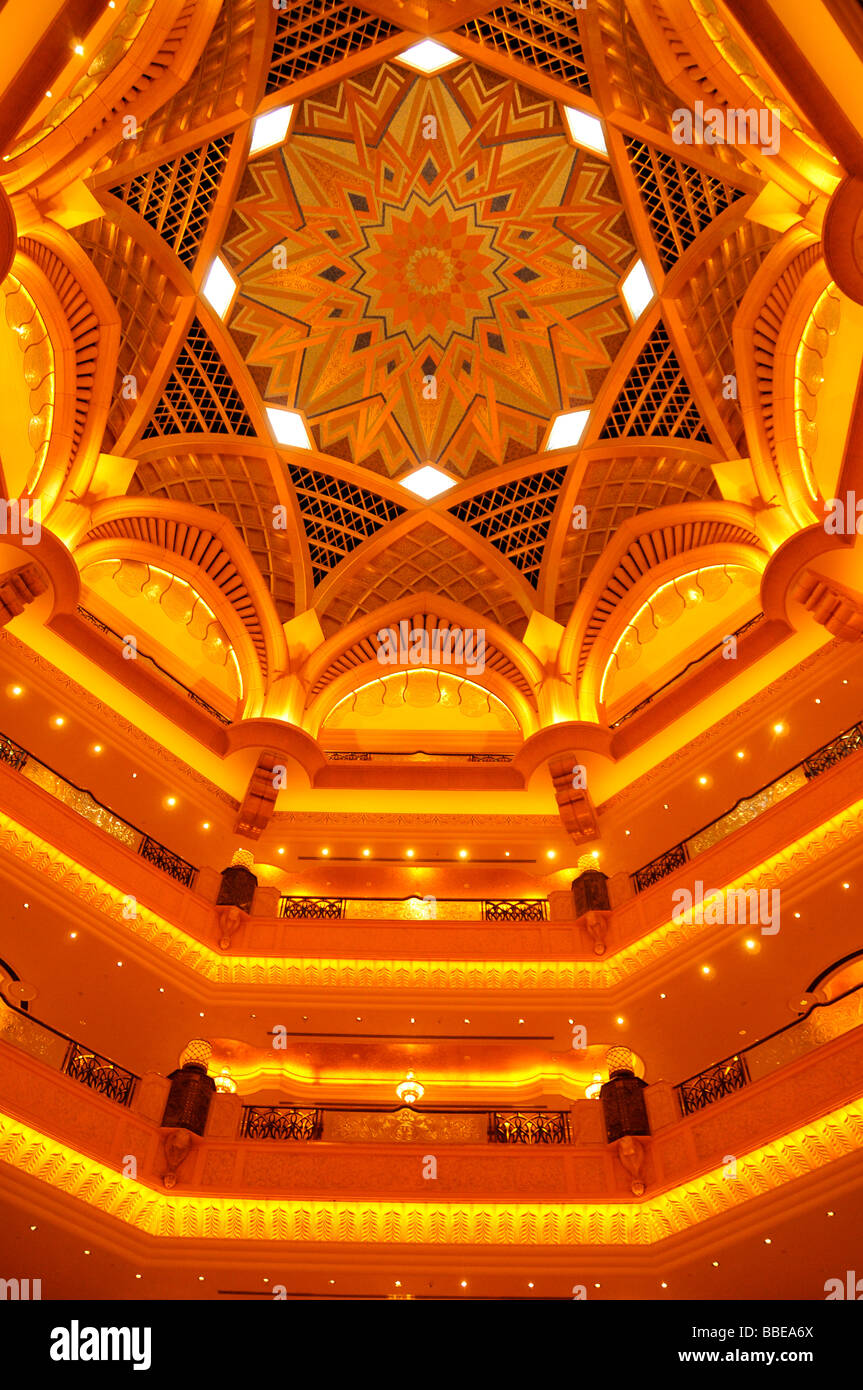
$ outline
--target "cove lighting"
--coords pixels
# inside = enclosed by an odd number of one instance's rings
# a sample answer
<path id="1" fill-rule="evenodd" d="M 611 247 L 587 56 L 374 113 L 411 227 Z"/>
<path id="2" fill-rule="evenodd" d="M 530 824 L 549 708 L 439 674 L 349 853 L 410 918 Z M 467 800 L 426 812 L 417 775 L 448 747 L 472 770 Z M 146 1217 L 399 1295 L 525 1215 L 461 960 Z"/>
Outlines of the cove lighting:
<path id="1" fill-rule="evenodd" d="M 564 113 L 573 142 L 578 145 L 595 152 L 603 155 L 607 154 L 607 150 L 602 123 L 600 119 L 576 108 L 564 107 Z"/>
<path id="2" fill-rule="evenodd" d="M 425 40 L 412 46 L 397 56 L 399 60 L 425 74 L 432 74 L 460 60 L 460 55 L 454 53 L 440 44 L 432 40 Z"/>
<path id="3" fill-rule="evenodd" d="M 398 480 L 402 486 L 424 500 L 429 501 L 456 485 L 455 481 L 442 471 L 431 465 L 425 465 L 405 477 Z"/>
<path id="4" fill-rule="evenodd" d="M 216 257 L 212 264 L 202 287 L 202 294 L 220 319 L 224 319 L 229 309 L 237 290 L 237 283 L 228 267 L 221 258 Z"/>
<path id="5" fill-rule="evenodd" d="M 307 449 L 311 449 L 312 445 L 302 417 L 298 412 L 287 409 L 272 407 L 266 407 L 266 412 L 270 426 L 277 443 L 291 447 Z"/>
<path id="6" fill-rule="evenodd" d="M 257 117 L 253 123 L 250 148 L 250 157 L 282 143 L 286 136 L 290 125 L 294 108 L 291 104 L 276 108 Z"/>
<path id="7" fill-rule="evenodd" d="M 621 294 L 634 321 L 638 319 L 654 297 L 654 289 L 643 262 L 640 258 L 631 268 L 621 283 Z"/>
<path id="8" fill-rule="evenodd" d="M 561 448 L 572 447 L 578 445 L 584 433 L 590 413 L 589 410 L 583 409 L 557 415 L 552 422 L 546 445 L 546 450 L 552 450 Z"/>

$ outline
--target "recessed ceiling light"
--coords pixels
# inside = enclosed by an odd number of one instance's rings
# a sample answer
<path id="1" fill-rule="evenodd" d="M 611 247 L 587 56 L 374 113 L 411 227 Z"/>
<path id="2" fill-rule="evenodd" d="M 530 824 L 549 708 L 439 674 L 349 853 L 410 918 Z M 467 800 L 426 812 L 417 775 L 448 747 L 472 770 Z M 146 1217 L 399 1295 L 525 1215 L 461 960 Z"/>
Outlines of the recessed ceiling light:
<path id="1" fill-rule="evenodd" d="M 19 685 L 14 685 L 16 686 L 11 687 L 11 695 L 16 697 L 20 696 L 23 692 L 23 688 Z"/>
<path id="2" fill-rule="evenodd" d="M 571 448 L 578 445 L 584 433 L 590 413 L 588 408 L 559 414 L 553 419 L 545 447 L 546 451 L 564 448 Z"/>
<path id="3" fill-rule="evenodd" d="M 846 890 L 850 888 L 850 883 L 848 882 L 843 882 L 842 884 L 842 888 Z"/>
<path id="4" fill-rule="evenodd" d="M 425 40 L 412 46 L 396 56 L 401 61 L 421 72 L 428 74 L 435 73 L 452 64 L 461 60 L 460 55 L 454 53 L 440 44 L 432 40 Z"/>
<path id="5" fill-rule="evenodd" d="M 707 784 L 707 780 L 708 780 L 706 776 L 700 776 L 698 779 L 699 784 L 703 786 Z"/>
<path id="6" fill-rule="evenodd" d="M 424 500 L 429 501 L 456 485 L 454 480 L 441 470 L 431 465 L 424 465 L 408 475 L 397 480 L 405 488 Z"/>
<path id="7" fill-rule="evenodd" d="M 100 754 L 102 750 L 102 745 L 98 744 L 94 744 L 92 750 L 94 754 Z"/>
<path id="8" fill-rule="evenodd" d="M 780 722 L 773 725 L 773 730 L 775 734 L 780 735 L 785 732 L 785 725 Z"/>
<path id="9" fill-rule="evenodd" d="M 325 857 L 329 856 L 330 850 L 326 847 L 321 849 L 321 855 Z"/>
<path id="10" fill-rule="evenodd" d="M 85 50 L 83 46 L 79 43 L 74 45 L 74 50 L 75 54 L 79 56 L 83 56 Z"/>
<path id="11" fill-rule="evenodd" d="M 406 852 L 406 857 L 413 858 L 416 852 L 412 849 L 408 849 Z"/>
<path id="12" fill-rule="evenodd" d="M 573 142 L 596 153 L 607 154 L 607 148 L 602 123 L 600 119 L 588 113 L 572 107 L 564 107 L 564 113 Z"/>
<path id="13" fill-rule="evenodd" d="M 290 105 L 275 108 L 257 117 L 253 123 L 249 154 L 252 156 L 274 147 L 284 140 L 291 122 L 294 107 Z"/>
<path id="14" fill-rule="evenodd" d="M 224 319 L 237 291 L 237 283 L 228 267 L 220 257 L 216 257 L 213 262 L 202 286 L 202 294 L 220 319 Z"/>
<path id="15" fill-rule="evenodd" d="M 210 828 L 210 823 L 208 822 L 204 822 L 201 827 L 205 830 L 209 830 Z"/>
<path id="16" fill-rule="evenodd" d="M 266 407 L 266 414 L 276 442 L 289 447 L 311 449 L 312 444 L 302 417 L 298 412 L 288 409 L 273 407 Z"/>
<path id="17" fill-rule="evenodd" d="M 702 974 L 707 975 L 711 974 L 711 968 L 707 965 L 701 966 Z"/>
<path id="18" fill-rule="evenodd" d="M 55 727 L 62 727 L 65 723 L 65 718 L 61 716 L 56 716 L 53 720 Z"/>
<path id="19" fill-rule="evenodd" d="M 460 1284 L 460 1287 L 465 1288 L 467 1287 L 467 1281 L 463 1280 L 462 1280 Z"/>
<path id="20" fill-rule="evenodd" d="M 736 755 L 738 759 L 742 759 L 746 756 L 743 750 L 738 750 L 740 751 L 737 751 Z"/>
<path id="21" fill-rule="evenodd" d="M 618 1016 L 616 1020 L 617 1025 L 622 1026 L 624 1023 L 624 1019 L 622 1016 Z"/>
<path id="22" fill-rule="evenodd" d="M 366 848 L 367 849 L 363 849 L 362 853 L 363 857 L 369 857 L 371 852 L 370 849 Z"/>
<path id="23" fill-rule="evenodd" d="M 654 289 L 643 262 L 640 258 L 631 268 L 623 280 L 620 287 L 622 296 L 634 321 L 636 321 L 654 298 Z"/>
<path id="24" fill-rule="evenodd" d="M 284 855 L 285 851 L 284 847 L 279 847 L 277 852 L 281 855 Z"/>
<path id="25" fill-rule="evenodd" d="M 459 851 L 459 857 L 463 859 L 468 856 L 468 851 L 464 849 Z"/>
<path id="26" fill-rule="evenodd" d="M 556 851 L 552 849 L 546 851 L 546 856 L 548 859 L 552 859 L 556 858 Z"/>

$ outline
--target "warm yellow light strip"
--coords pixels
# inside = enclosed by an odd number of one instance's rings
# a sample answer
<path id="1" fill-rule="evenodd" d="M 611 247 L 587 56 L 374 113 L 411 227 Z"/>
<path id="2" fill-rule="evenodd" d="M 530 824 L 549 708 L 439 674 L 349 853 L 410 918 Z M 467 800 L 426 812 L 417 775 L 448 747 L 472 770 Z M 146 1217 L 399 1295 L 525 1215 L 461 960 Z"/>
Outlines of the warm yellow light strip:
<path id="1" fill-rule="evenodd" d="M 737 1181 L 728 1182 L 724 1165 L 645 1200 L 572 1202 L 471 1202 L 342 1200 L 288 1197 L 273 1198 L 166 1193 L 125 1177 L 100 1162 L 0 1113 L 0 1162 L 70 1196 L 147 1235 L 167 1239 L 369 1243 L 423 1245 L 651 1246 L 717 1216 L 724 1216 L 771 1191 L 824 1168 L 863 1147 L 863 1100 L 855 1101 L 738 1159 Z"/>
<path id="2" fill-rule="evenodd" d="M 226 956 L 188 935 L 139 903 L 136 918 L 126 918 L 127 896 L 4 813 L 0 813 L 0 851 L 25 864 L 31 873 L 47 874 L 53 886 L 71 893 L 113 922 L 120 932 L 127 931 L 213 984 L 299 989 L 496 990 L 604 990 L 614 988 L 694 938 L 706 935 L 703 924 L 669 921 L 604 960 L 421 960 L 268 956 Z M 730 883 L 715 886 L 724 890 L 774 888 L 863 833 L 863 798 Z M 669 885 L 669 912 L 672 905 Z"/>

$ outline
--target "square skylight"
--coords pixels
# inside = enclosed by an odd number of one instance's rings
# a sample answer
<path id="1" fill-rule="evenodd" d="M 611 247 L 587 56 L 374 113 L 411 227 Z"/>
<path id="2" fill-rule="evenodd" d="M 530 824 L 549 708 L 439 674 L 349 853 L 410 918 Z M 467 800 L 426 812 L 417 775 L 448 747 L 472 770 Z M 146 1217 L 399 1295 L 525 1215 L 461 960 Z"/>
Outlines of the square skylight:
<path id="1" fill-rule="evenodd" d="M 564 113 L 572 139 L 577 144 L 596 153 L 607 155 L 607 149 L 602 122 L 599 118 L 578 109 L 564 106 Z"/>
<path id="2" fill-rule="evenodd" d="M 442 471 L 431 465 L 424 465 L 405 477 L 397 480 L 407 489 L 428 502 L 454 486 L 456 481 Z"/>
<path id="3" fill-rule="evenodd" d="M 590 413 L 589 408 L 563 413 L 556 416 L 552 423 L 545 448 L 550 450 L 568 447 L 574 447 L 578 445 L 584 433 Z"/>
<path id="4" fill-rule="evenodd" d="M 249 153 L 252 156 L 281 144 L 287 135 L 294 108 L 291 104 L 275 108 L 257 117 L 253 123 Z"/>
<path id="5" fill-rule="evenodd" d="M 455 62 L 461 61 L 460 55 L 453 52 L 433 40 L 424 40 L 397 55 L 398 60 L 428 75 L 439 71 Z"/>
<path id="6" fill-rule="evenodd" d="M 266 412 L 270 426 L 277 443 L 295 448 L 312 449 L 312 444 L 302 416 L 298 412 L 284 408 L 266 407 Z"/>
<path id="7" fill-rule="evenodd" d="M 201 292 L 220 319 L 224 319 L 232 302 L 237 289 L 237 283 L 228 267 L 220 258 L 216 256 L 203 283 Z"/>
<path id="8" fill-rule="evenodd" d="M 621 283 L 621 293 L 633 320 L 637 320 L 653 299 L 655 292 L 643 261 L 639 259 L 631 268 Z"/>

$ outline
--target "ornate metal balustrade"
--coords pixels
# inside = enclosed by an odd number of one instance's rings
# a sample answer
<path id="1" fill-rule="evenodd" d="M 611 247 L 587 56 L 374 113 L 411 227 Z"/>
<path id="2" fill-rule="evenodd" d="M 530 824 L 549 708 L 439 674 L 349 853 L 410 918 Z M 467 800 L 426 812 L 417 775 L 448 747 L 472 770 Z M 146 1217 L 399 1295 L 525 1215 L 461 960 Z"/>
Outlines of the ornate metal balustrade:
<path id="1" fill-rule="evenodd" d="M 489 921 L 527 922 L 547 920 L 548 915 L 548 903 L 546 899 L 527 899 L 523 900 L 483 900 L 483 919 Z"/>
<path id="2" fill-rule="evenodd" d="M 93 797 L 91 793 L 70 782 L 3 734 L 0 734 L 0 762 L 23 774 L 30 781 L 177 881 L 188 887 L 193 884 L 197 871 L 193 866 L 119 816 Z"/>
<path id="3" fill-rule="evenodd" d="M 10 766 L 13 770 L 20 771 L 26 764 L 29 756 L 26 751 L 4 735 L 0 735 L 0 761 Z"/>
<path id="4" fill-rule="evenodd" d="M 745 1056 L 741 1054 L 712 1066 L 683 1082 L 675 1088 L 679 1098 L 682 1113 L 687 1116 L 745 1087 L 751 1081 Z"/>
<path id="5" fill-rule="evenodd" d="M 642 892 L 733 831 L 752 820 L 788 795 L 863 747 L 863 725 L 855 725 L 752 795 L 740 799 L 730 810 L 701 828 L 697 832 L 638 870 L 631 876 L 635 892 Z"/>
<path id="6" fill-rule="evenodd" d="M 569 1115 L 565 1112 L 538 1111 L 520 1112 L 490 1112 L 488 1134 L 490 1142 L 506 1144 L 562 1144 L 570 1142 Z"/>
<path id="7" fill-rule="evenodd" d="M 694 667 L 706 661 L 725 645 L 727 638 L 723 638 L 722 642 L 716 644 L 701 656 L 694 659 L 661 686 L 613 722 L 609 727 L 614 730 L 657 700 L 662 693 L 678 682 Z M 738 639 L 763 620 L 764 615 L 761 611 L 735 631 L 733 637 Z"/>
<path id="8" fill-rule="evenodd" d="M 289 1140 L 312 1141 L 320 1138 L 323 1124 L 323 1111 L 319 1109 L 305 1109 L 279 1105 L 270 1107 L 244 1106 L 240 1137 L 256 1140 Z"/>
<path id="9" fill-rule="evenodd" d="M 212 717 L 224 725 L 230 725 L 232 720 L 214 707 L 195 692 L 191 690 L 147 654 L 139 651 L 137 657 L 152 666 L 192 701 L 207 712 Z M 124 644 L 125 639 L 83 606 L 78 606 L 77 611 L 78 615 L 108 637 Z"/>
<path id="10" fill-rule="evenodd" d="M 183 885 L 188 887 L 192 885 L 196 872 L 193 866 L 169 850 L 159 842 L 144 835 L 138 850 L 140 856 Z"/>
<path id="11" fill-rule="evenodd" d="M 638 870 L 632 877 L 636 892 L 641 892 L 685 864 L 687 860 L 685 844 L 681 843 L 669 850 Z"/>
<path id="12" fill-rule="evenodd" d="M 308 920 L 317 919 L 336 920 L 344 917 L 345 900 L 337 898 L 298 897 L 284 896 L 279 899 L 279 916 L 283 918 Z"/>
<path id="13" fill-rule="evenodd" d="M 111 1061 L 85 1048 L 77 1042 L 71 1041 L 66 1056 L 62 1070 L 74 1079 L 121 1105 L 128 1105 L 138 1078 Z"/>
<path id="14" fill-rule="evenodd" d="M 863 747 L 863 726 L 856 724 L 803 761 L 802 768 L 807 779 L 812 779 L 834 766 L 852 753 Z"/>

